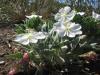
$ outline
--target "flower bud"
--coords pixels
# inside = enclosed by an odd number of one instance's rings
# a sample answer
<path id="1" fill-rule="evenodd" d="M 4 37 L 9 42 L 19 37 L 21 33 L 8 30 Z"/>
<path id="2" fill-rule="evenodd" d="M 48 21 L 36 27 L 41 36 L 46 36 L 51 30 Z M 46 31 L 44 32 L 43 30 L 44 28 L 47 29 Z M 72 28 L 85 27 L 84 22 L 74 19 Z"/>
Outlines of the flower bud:
<path id="1" fill-rule="evenodd" d="M 13 69 L 9 71 L 8 75 L 14 75 L 16 73 L 16 69 Z"/>
<path id="2" fill-rule="evenodd" d="M 24 61 L 29 61 L 29 55 L 26 51 L 26 53 L 24 53 L 23 58 Z"/>

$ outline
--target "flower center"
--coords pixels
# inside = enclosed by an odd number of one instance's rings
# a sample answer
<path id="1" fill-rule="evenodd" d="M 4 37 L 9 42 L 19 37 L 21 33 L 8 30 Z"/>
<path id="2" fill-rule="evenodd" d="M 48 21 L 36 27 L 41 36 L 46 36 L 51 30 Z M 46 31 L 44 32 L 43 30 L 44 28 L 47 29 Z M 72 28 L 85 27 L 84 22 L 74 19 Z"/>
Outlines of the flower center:
<path id="1" fill-rule="evenodd" d="M 71 31 L 70 24 L 68 24 L 67 22 L 63 25 L 65 26 L 65 30 L 66 32 L 70 32 Z"/>
<path id="2" fill-rule="evenodd" d="M 66 13 L 62 13 L 61 15 L 62 17 L 66 17 L 68 15 Z"/>
<path id="3" fill-rule="evenodd" d="M 26 35 L 28 39 L 32 39 L 32 33 L 28 33 L 28 35 Z"/>

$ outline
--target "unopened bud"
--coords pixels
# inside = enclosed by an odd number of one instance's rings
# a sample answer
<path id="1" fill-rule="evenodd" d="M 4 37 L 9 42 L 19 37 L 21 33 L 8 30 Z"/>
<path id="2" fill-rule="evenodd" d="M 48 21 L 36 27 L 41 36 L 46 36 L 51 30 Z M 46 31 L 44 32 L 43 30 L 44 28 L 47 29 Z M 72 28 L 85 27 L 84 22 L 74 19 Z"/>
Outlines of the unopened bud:
<path id="1" fill-rule="evenodd" d="M 23 58 L 24 61 L 29 61 L 29 54 L 28 53 L 24 53 Z"/>
<path id="2" fill-rule="evenodd" d="M 9 71 L 8 75 L 14 75 L 16 73 L 16 69 L 13 69 Z"/>

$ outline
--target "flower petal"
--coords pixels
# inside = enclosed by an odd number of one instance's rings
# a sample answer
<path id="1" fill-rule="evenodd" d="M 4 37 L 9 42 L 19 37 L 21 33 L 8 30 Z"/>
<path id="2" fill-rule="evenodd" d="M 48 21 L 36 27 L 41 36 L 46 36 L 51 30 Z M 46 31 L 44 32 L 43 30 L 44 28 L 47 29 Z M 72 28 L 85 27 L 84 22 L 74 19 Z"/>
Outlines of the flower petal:
<path id="1" fill-rule="evenodd" d="M 24 45 L 28 45 L 29 44 L 29 40 L 28 39 L 18 42 Z"/>
<path id="2" fill-rule="evenodd" d="M 66 17 L 66 21 L 70 21 L 73 20 L 74 16 L 75 18 L 76 12 L 77 11 L 72 10 Z"/>
<path id="3" fill-rule="evenodd" d="M 33 38 L 29 40 L 31 44 L 32 43 L 37 43 L 38 41 L 38 39 L 34 38 Z"/>
<path id="4" fill-rule="evenodd" d="M 69 6 L 65 6 L 67 7 L 64 7 L 64 11 L 67 13 L 68 13 L 72 10 L 71 9 Z"/>
<path id="5" fill-rule="evenodd" d="M 55 16 L 55 20 L 58 21 L 60 18 L 60 14 L 58 12 Z"/>
<path id="6" fill-rule="evenodd" d="M 64 10 L 64 8 L 61 8 L 59 11 L 59 13 L 62 13 Z"/>
<path id="7" fill-rule="evenodd" d="M 27 34 L 21 34 L 17 35 L 15 39 L 13 40 L 17 42 L 18 42 L 23 40 L 28 38 L 26 37 L 28 36 L 24 36 Z"/>
<path id="8" fill-rule="evenodd" d="M 31 16 L 26 16 L 26 18 L 30 19 L 34 17 L 35 19 L 37 17 L 42 18 L 42 16 L 36 15 L 29 15 Z"/>
<path id="9" fill-rule="evenodd" d="M 93 11 L 92 13 L 92 17 L 96 20 L 100 20 L 100 14 L 98 14 Z"/>
<path id="10" fill-rule="evenodd" d="M 80 28 L 82 27 L 78 24 L 72 23 L 71 26 L 71 30 L 73 31 L 82 29 Z"/>
<path id="11" fill-rule="evenodd" d="M 57 32 L 60 37 L 64 37 L 66 34 L 66 32 L 64 30 L 60 31 L 61 30 L 57 31 Z"/>
<path id="12" fill-rule="evenodd" d="M 37 33 L 33 36 L 37 39 L 44 39 L 45 38 L 47 34 L 42 32 L 39 32 Z"/>
<path id="13" fill-rule="evenodd" d="M 71 32 L 77 35 L 78 34 L 82 34 L 82 31 L 78 30 L 74 31 Z"/>
<path id="14" fill-rule="evenodd" d="M 67 32 L 67 36 L 70 37 L 75 37 L 75 34 L 71 32 Z"/>
<path id="15" fill-rule="evenodd" d="M 78 12 L 77 14 L 81 15 L 82 16 L 86 13 L 84 12 Z"/>

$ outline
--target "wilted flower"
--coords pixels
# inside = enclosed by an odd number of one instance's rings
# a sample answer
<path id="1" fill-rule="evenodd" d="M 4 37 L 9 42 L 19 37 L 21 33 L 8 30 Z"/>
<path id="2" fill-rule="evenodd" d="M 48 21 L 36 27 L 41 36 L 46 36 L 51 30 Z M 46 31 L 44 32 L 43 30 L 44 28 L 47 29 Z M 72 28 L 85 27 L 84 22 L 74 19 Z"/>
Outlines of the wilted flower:
<path id="1" fill-rule="evenodd" d="M 100 20 L 100 14 L 98 14 L 93 11 L 92 13 L 92 17 L 96 20 Z"/>
<path id="2" fill-rule="evenodd" d="M 24 45 L 28 45 L 30 43 L 37 43 L 38 41 L 38 39 L 44 39 L 46 36 L 46 34 L 42 32 L 27 32 L 29 33 L 18 34 L 15 39 L 14 41 L 18 42 Z"/>
<path id="3" fill-rule="evenodd" d="M 82 57 L 86 60 L 90 61 L 91 60 L 95 60 L 97 58 L 97 54 L 93 51 L 92 51 L 85 53 L 79 56 Z"/>
<path id="4" fill-rule="evenodd" d="M 65 7 L 60 9 L 59 11 L 55 16 L 55 20 L 58 21 L 64 21 L 62 20 L 71 21 L 73 19 L 76 14 L 76 11 L 74 10 L 70 10 L 72 9 L 68 6 Z"/>
<path id="5" fill-rule="evenodd" d="M 30 19 L 34 17 L 35 18 L 40 17 L 38 18 L 42 18 L 42 16 L 36 15 L 29 15 L 31 16 L 26 16 L 26 18 Z"/>
<path id="6" fill-rule="evenodd" d="M 57 22 L 56 24 L 55 22 L 53 29 L 52 30 L 57 32 L 59 36 L 63 37 L 63 36 L 67 35 L 69 37 L 74 37 L 79 34 L 83 34 L 82 33 L 81 29 L 80 31 L 81 27 L 79 24 L 77 24 L 70 22 Z"/>

